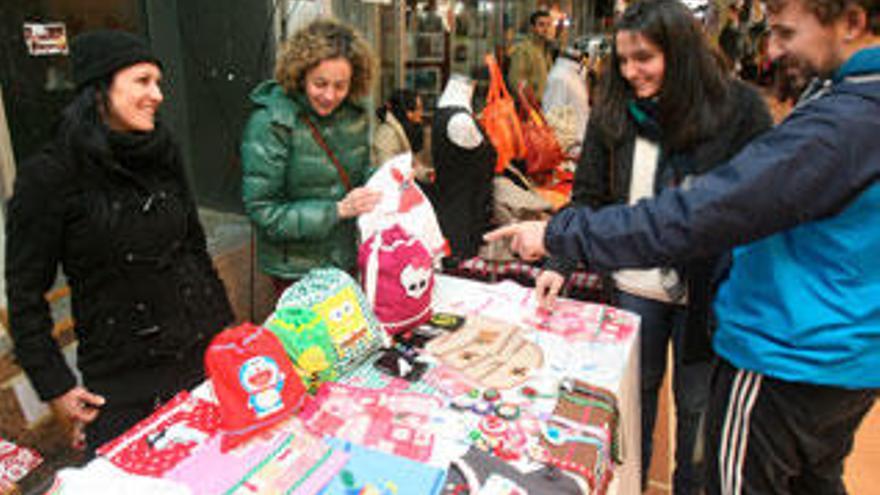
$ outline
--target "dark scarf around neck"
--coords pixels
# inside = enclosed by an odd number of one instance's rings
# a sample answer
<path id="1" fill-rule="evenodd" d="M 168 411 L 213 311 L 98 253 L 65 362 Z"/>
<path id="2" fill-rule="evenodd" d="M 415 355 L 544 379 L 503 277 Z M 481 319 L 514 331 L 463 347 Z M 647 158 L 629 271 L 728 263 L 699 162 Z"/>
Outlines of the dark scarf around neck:
<path id="1" fill-rule="evenodd" d="M 635 124 L 638 134 L 658 144 L 660 148 L 660 153 L 655 182 L 655 194 L 666 187 L 680 185 L 684 178 L 695 173 L 697 169 L 696 164 L 690 151 L 670 151 L 663 143 L 663 129 L 660 123 L 659 106 L 655 99 L 637 99 L 627 101 L 627 111 Z"/>
<path id="2" fill-rule="evenodd" d="M 102 176 L 111 170 L 121 170 L 132 172 L 148 168 L 168 170 L 175 170 L 180 167 L 177 161 L 176 146 L 167 128 L 157 121 L 156 126 L 152 132 L 119 132 L 108 129 L 102 122 L 92 122 L 86 121 L 79 124 L 62 135 L 61 145 L 71 162 L 82 168 L 84 173 Z"/>
<path id="3" fill-rule="evenodd" d="M 166 128 L 157 122 L 155 129 L 151 132 L 119 132 L 108 130 L 106 134 L 108 144 L 113 156 L 120 165 L 131 170 L 135 170 L 144 167 L 151 167 L 167 165 L 171 165 L 174 155 L 174 146 L 170 134 Z"/>

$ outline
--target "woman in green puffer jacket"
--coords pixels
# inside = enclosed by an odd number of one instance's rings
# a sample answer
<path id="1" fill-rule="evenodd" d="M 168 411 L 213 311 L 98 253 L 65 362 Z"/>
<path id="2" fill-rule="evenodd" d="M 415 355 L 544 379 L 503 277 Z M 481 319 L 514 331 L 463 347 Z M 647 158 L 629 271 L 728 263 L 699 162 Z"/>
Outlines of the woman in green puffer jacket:
<path id="1" fill-rule="evenodd" d="M 374 60 L 368 45 L 353 28 L 333 19 L 323 18 L 312 22 L 297 32 L 281 48 L 276 62 L 275 79 L 258 84 L 249 97 L 257 105 L 244 130 L 242 146 L 243 198 L 245 209 L 257 231 L 257 253 L 260 269 L 273 278 L 277 293 L 315 267 L 334 266 L 353 273 L 356 265 L 356 216 L 374 209 L 381 193 L 362 187 L 371 172 L 367 112 L 355 101 L 368 93 L 375 70 Z"/>

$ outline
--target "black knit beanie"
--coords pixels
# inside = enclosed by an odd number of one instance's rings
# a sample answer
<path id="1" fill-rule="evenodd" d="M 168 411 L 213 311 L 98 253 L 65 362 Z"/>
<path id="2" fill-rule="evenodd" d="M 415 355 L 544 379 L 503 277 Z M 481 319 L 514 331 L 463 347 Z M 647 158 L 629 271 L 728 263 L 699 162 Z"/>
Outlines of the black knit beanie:
<path id="1" fill-rule="evenodd" d="M 75 37 L 71 43 L 71 57 L 74 81 L 78 89 L 97 80 L 108 79 L 119 70 L 143 62 L 149 62 L 161 67 L 159 60 L 154 56 L 146 42 L 141 38 L 125 31 L 99 30 L 84 33 Z"/>

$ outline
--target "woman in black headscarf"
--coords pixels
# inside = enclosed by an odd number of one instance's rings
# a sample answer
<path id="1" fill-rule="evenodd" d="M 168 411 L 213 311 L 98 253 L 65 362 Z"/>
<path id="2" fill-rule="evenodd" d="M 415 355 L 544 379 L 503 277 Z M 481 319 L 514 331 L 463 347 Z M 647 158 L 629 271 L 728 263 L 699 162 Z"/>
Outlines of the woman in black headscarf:
<path id="1" fill-rule="evenodd" d="M 398 89 L 393 92 L 389 98 L 376 112 L 379 122 L 375 132 L 372 145 L 375 165 L 380 165 L 392 157 L 407 152 L 417 155 L 423 148 L 424 137 L 423 122 L 423 116 L 424 108 L 422 98 L 414 91 L 406 89 Z M 413 165 L 417 180 L 424 184 L 433 182 L 433 169 L 422 164 L 420 160 L 415 159 Z"/>

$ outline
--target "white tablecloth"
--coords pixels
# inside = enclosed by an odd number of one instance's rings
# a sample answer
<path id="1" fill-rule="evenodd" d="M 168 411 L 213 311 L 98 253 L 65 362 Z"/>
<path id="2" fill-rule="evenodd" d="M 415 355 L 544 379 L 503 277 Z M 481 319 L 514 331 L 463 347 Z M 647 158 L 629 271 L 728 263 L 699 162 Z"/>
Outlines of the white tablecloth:
<path id="1" fill-rule="evenodd" d="M 635 495 L 640 493 L 641 447 L 638 341 L 639 335 L 637 329 L 619 342 L 592 343 L 572 346 L 570 356 L 554 355 L 544 361 L 555 363 L 556 367 L 566 366 L 574 377 L 608 389 L 616 393 L 619 401 L 623 464 L 616 469 L 608 494 Z M 471 312 L 519 325 L 528 326 L 527 322 L 530 316 L 535 314 L 536 305 L 530 291 L 510 281 L 492 284 L 438 274 L 434 302 L 435 311 L 456 313 Z M 584 302 L 592 308 L 597 305 Z M 637 323 L 639 317 L 632 315 Z"/>
<path id="2" fill-rule="evenodd" d="M 536 331 L 531 334 L 544 353 L 543 367 L 535 374 L 577 378 L 617 393 L 620 414 L 623 464 L 616 469 L 608 494 L 635 495 L 640 493 L 640 435 L 638 345 L 638 316 L 616 310 L 626 320 L 634 324 L 636 329 L 620 339 L 604 338 L 595 333 L 595 339 L 575 339 L 569 342 L 553 332 Z M 532 291 L 509 281 L 492 284 L 438 274 L 434 298 L 434 311 L 462 314 L 477 314 L 528 328 L 533 326 L 537 306 L 531 296 Z M 588 303 L 575 303 L 588 329 L 599 326 L 594 316 L 606 314 L 607 307 Z M 194 396 L 214 401 L 211 384 L 207 381 L 192 391 Z M 562 299 L 561 305 L 573 303 Z M 97 463 L 91 462 L 87 468 L 93 468 Z"/>

